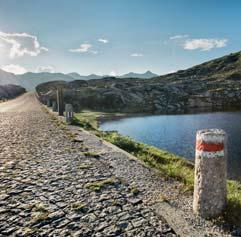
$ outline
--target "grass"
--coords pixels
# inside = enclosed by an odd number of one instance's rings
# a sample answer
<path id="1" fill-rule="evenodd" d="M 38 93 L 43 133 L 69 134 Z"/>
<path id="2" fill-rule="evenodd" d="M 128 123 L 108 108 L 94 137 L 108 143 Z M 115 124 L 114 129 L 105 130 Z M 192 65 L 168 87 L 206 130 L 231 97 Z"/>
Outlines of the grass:
<path id="1" fill-rule="evenodd" d="M 95 112 L 87 110 L 83 110 L 81 113 L 77 113 L 74 118 L 73 123 L 78 125 L 88 130 L 93 130 L 98 129 L 99 124 L 99 120 L 102 118 L 111 117 L 124 116 L 124 114 L 116 113 L 115 113 Z"/>
<path id="2" fill-rule="evenodd" d="M 85 187 L 93 191 L 99 191 L 106 187 L 106 186 L 113 185 L 116 183 L 116 180 L 112 178 L 110 178 L 108 179 L 102 180 L 86 184 L 86 186 Z"/>
<path id="3" fill-rule="evenodd" d="M 240 182 L 228 180 L 227 185 L 227 192 L 228 190 L 227 197 L 228 201 L 227 203 L 227 207 L 224 213 L 224 219 L 229 223 L 231 223 L 239 226 L 241 222 L 241 184 Z"/>
<path id="4" fill-rule="evenodd" d="M 47 206 L 45 204 L 41 203 L 36 203 L 33 208 L 35 211 L 42 212 L 43 213 L 48 212 Z"/>
<path id="5" fill-rule="evenodd" d="M 190 162 L 183 158 L 163 150 L 135 141 L 127 136 L 123 136 L 116 132 L 105 132 L 98 130 L 98 119 L 102 116 L 110 116 L 110 114 L 98 112 L 84 111 L 81 113 L 75 115 L 75 123 L 85 129 L 90 131 L 94 133 L 101 138 L 113 144 L 130 153 L 142 161 L 148 166 L 157 169 L 164 177 L 168 178 L 172 178 L 179 181 L 183 183 L 183 187 L 181 191 L 193 191 L 194 181 L 194 165 Z M 231 224 L 240 225 L 241 221 L 241 183 L 237 181 L 228 180 L 227 185 L 227 206 L 225 211 L 222 216 L 225 221 Z M 95 190 L 100 190 L 105 183 L 99 182 L 87 185 L 89 188 Z"/>
<path id="6" fill-rule="evenodd" d="M 47 221 L 49 217 L 49 213 L 44 212 L 42 213 L 43 212 L 39 213 L 33 217 L 33 220 L 32 218 L 30 222 L 31 226 L 32 226 L 41 222 L 46 221 Z"/>
<path id="7" fill-rule="evenodd" d="M 82 211 L 80 212 L 84 212 L 86 208 L 86 205 L 80 202 L 76 202 L 71 205 L 71 209 L 77 212 Z"/>
<path id="8" fill-rule="evenodd" d="M 88 169 L 92 168 L 92 165 L 90 164 L 84 163 L 79 165 L 79 169 Z"/>
<path id="9" fill-rule="evenodd" d="M 98 154 L 99 153 L 87 151 L 82 153 L 87 157 L 92 157 L 97 158 L 101 156 Z"/>
<path id="10" fill-rule="evenodd" d="M 137 187 L 133 186 L 132 188 L 131 186 L 130 192 L 135 196 L 139 194 L 140 192 L 140 191 Z"/>

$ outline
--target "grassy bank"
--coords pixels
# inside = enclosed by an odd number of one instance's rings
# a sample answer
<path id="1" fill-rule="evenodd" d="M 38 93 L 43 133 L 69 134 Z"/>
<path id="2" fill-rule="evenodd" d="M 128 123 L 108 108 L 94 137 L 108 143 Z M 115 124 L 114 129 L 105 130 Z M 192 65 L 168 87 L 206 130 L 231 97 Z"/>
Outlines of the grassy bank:
<path id="1" fill-rule="evenodd" d="M 83 111 L 84 112 L 75 115 L 74 123 L 77 125 L 82 127 L 87 130 L 94 132 L 98 136 L 107 141 L 132 154 L 143 162 L 150 167 L 157 169 L 161 174 L 163 176 L 167 178 L 172 178 L 181 182 L 182 182 L 183 186 L 182 190 L 184 192 L 193 190 L 194 178 L 194 165 L 183 158 L 163 150 L 147 145 L 143 143 L 137 142 L 130 138 L 126 136 L 121 135 L 115 131 L 111 132 L 103 132 L 98 129 L 98 120 L 104 117 L 112 117 L 116 114 L 111 114 L 99 112 Z M 232 224 L 240 225 L 241 221 L 241 183 L 234 181 L 229 180 L 227 184 L 228 192 L 228 201 L 226 210 L 223 216 L 224 220 Z"/>

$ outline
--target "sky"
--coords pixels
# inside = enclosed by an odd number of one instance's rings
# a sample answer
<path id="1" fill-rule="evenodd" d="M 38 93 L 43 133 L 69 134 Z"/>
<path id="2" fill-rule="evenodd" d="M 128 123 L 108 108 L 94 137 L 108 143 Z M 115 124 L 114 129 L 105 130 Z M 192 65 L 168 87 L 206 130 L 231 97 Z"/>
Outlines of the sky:
<path id="1" fill-rule="evenodd" d="M 120 75 L 131 71 L 143 73 L 148 70 L 158 74 L 164 74 L 187 68 L 224 55 L 241 50 L 241 16 L 240 12 L 241 6 L 241 1 L 237 0 L 152 0 L 45 0 L 38 1 L 30 0 L 0 0 L 0 68 L 19 74 L 27 71 L 38 72 L 77 72 L 82 75 L 87 75 L 93 73 L 103 75 Z"/>

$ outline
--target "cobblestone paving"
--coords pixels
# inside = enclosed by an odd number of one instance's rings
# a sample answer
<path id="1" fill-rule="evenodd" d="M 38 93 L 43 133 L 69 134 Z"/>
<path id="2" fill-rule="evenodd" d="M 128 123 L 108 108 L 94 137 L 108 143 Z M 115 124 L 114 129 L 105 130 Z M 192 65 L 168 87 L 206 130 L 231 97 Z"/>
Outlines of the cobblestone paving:
<path id="1" fill-rule="evenodd" d="M 57 126 L 55 122 L 51 120 L 49 115 L 44 112 L 37 101 L 33 103 L 34 98 L 31 94 L 25 97 L 24 108 L 16 112 L 0 112 L 0 236 L 176 236 L 168 225 L 161 217 L 155 215 L 150 207 L 146 205 L 137 189 L 125 179 L 115 176 L 116 170 L 102 157 L 90 152 L 88 147 L 80 142 L 74 142 L 61 125 Z M 26 105 L 31 101 L 31 107 Z"/>

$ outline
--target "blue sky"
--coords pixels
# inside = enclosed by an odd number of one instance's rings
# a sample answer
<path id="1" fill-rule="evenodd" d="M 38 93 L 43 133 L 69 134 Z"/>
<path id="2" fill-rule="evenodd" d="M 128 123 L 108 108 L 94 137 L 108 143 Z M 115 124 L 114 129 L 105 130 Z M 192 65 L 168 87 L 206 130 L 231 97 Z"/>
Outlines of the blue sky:
<path id="1" fill-rule="evenodd" d="M 136 0 L 67 0 L 43 0 L 39 1 L 29 0 L 0 0 L 0 68 L 18 73 L 26 71 L 36 71 L 77 72 L 83 75 L 92 73 L 101 74 L 122 74 L 130 71 L 141 72 L 148 70 L 161 74 L 186 68 L 223 55 L 241 50 L 241 16 L 240 12 L 241 6 L 241 1 L 237 0 L 228 1 L 220 0 Z"/>

